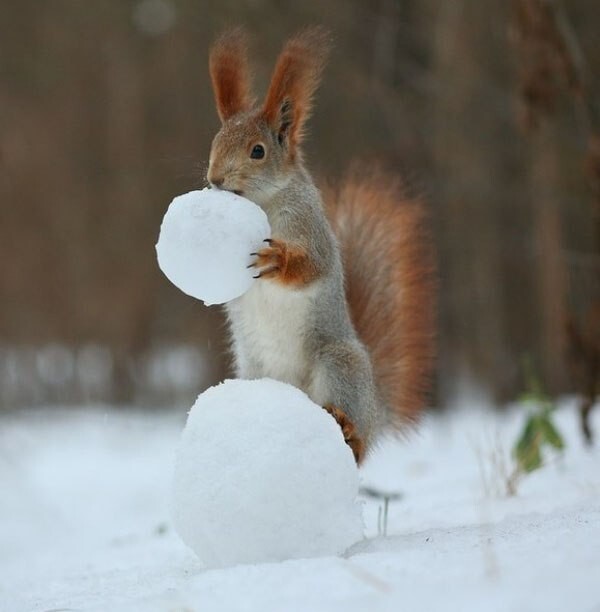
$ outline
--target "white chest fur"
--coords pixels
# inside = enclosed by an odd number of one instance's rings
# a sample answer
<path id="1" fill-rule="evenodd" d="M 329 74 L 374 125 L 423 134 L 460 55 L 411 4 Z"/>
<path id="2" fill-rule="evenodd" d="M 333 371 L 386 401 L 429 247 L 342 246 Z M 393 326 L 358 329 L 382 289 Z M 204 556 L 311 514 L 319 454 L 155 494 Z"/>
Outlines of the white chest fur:
<path id="1" fill-rule="evenodd" d="M 231 329 L 238 375 L 243 378 L 269 377 L 301 387 L 306 387 L 310 374 L 305 343 L 310 322 L 309 317 L 311 302 L 314 298 L 314 287 L 296 290 L 281 286 L 267 280 L 260 280 L 254 284 L 246 294 L 230 303 L 227 308 Z"/>

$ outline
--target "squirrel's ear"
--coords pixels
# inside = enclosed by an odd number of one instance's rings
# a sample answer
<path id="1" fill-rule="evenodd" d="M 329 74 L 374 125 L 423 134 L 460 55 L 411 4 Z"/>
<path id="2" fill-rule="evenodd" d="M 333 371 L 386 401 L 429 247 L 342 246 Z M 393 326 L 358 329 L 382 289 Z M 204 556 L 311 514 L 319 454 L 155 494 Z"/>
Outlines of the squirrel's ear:
<path id="1" fill-rule="evenodd" d="M 312 103 L 330 47 L 328 31 L 318 26 L 301 31 L 286 43 L 277 61 L 269 89 L 264 103 L 263 112 L 266 121 L 277 134 L 280 142 L 286 141 L 290 151 L 294 153 L 297 145 L 301 142 L 304 134 L 304 127 L 312 109 Z"/>
<path id="2" fill-rule="evenodd" d="M 247 36 L 244 30 L 239 27 L 226 32 L 219 37 L 213 45 L 210 51 L 209 62 L 209 69 L 216 101 L 217 110 L 222 122 L 241 111 L 249 110 L 253 103 L 250 91 L 251 82 L 247 50 Z"/>

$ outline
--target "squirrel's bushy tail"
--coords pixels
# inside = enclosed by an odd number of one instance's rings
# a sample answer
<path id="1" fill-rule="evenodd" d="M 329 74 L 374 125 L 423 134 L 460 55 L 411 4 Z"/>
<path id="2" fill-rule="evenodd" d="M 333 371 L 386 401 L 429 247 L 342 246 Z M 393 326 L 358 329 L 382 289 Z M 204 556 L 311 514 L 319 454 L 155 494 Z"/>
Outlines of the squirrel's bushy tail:
<path id="1" fill-rule="evenodd" d="M 324 193 L 329 217 L 340 244 L 344 264 L 346 293 L 354 326 L 370 353 L 380 396 L 386 407 L 388 422 L 399 429 L 416 419 L 425 406 L 434 356 L 435 304 L 435 269 L 432 240 L 425 226 L 425 212 L 420 201 L 405 197 L 400 180 L 378 169 L 365 170 L 363 166 L 359 171 L 357 167 L 336 187 L 325 188 Z"/>

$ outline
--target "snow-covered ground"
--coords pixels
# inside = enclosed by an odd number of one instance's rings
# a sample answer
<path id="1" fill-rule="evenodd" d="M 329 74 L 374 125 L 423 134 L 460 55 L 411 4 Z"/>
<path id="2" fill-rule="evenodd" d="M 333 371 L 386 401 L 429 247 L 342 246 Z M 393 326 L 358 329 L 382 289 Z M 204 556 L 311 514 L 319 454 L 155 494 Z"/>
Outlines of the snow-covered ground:
<path id="1" fill-rule="evenodd" d="M 521 481 L 517 498 L 498 495 L 503 489 L 502 456 L 506 459 L 524 416 L 521 410 L 501 416 L 474 407 L 429 419 L 409 441 L 384 443 L 362 471 L 363 484 L 403 494 L 401 499 L 390 505 L 387 537 L 377 537 L 378 500 L 364 502 L 368 539 L 356 545 L 344 558 L 318 558 L 206 571 L 176 537 L 169 520 L 169 493 L 173 454 L 185 417 L 183 413 L 137 412 L 99 408 L 82 411 L 49 409 L 0 416 L 0 610 L 9 612 L 67 610 L 191 612 L 228 610 L 285 611 L 339 610 L 344 612 L 389 610 L 534 611 L 600 611 L 600 451 L 583 448 L 572 406 L 565 405 L 555 417 L 567 444 L 564 456 Z M 600 432 L 600 410 L 595 410 L 594 426 Z"/>

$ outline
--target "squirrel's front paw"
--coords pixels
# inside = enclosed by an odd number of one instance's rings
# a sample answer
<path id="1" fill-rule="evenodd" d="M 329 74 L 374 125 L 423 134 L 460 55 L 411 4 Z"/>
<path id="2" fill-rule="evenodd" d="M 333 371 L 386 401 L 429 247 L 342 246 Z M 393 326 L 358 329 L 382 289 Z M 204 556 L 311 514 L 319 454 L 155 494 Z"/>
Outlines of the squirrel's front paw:
<path id="1" fill-rule="evenodd" d="M 269 245 L 250 255 L 257 258 L 247 268 L 257 268 L 258 272 L 253 278 L 274 279 L 280 284 L 296 287 L 305 285 L 313 281 L 317 275 L 317 269 L 304 247 L 281 240 L 275 239 L 267 239 L 263 241 Z"/>
<path id="2" fill-rule="evenodd" d="M 359 436 L 355 426 L 346 414 L 340 409 L 335 406 L 329 404 L 322 407 L 331 415 L 332 415 L 340 426 L 346 442 L 351 449 L 354 455 L 357 464 L 360 464 L 364 457 L 365 449 L 364 443 Z"/>
<path id="3" fill-rule="evenodd" d="M 255 261 L 247 267 L 250 268 L 257 268 L 258 271 L 254 278 L 273 278 L 283 273 L 285 269 L 287 260 L 287 248 L 284 242 L 272 239 L 267 239 L 263 241 L 269 245 L 250 255 L 256 257 Z"/>

